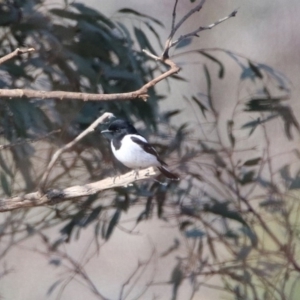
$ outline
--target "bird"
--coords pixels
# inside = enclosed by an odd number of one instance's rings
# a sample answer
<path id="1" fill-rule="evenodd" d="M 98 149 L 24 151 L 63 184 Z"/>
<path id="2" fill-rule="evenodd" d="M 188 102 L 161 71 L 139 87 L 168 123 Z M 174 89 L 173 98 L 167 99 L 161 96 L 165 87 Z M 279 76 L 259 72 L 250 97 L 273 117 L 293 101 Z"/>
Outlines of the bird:
<path id="1" fill-rule="evenodd" d="M 164 161 L 160 159 L 156 150 L 143 136 L 139 134 L 135 127 L 128 121 L 123 119 L 116 119 L 110 124 L 106 130 L 102 130 L 101 133 L 110 133 L 112 136 L 111 143 L 111 147 L 113 154 L 117 160 L 127 167 L 136 171 L 136 175 L 138 174 L 138 170 L 144 168 L 153 167 L 157 167 L 160 172 L 168 178 L 172 180 L 178 180 L 180 179 L 178 175 L 173 173 L 167 169 L 167 165 Z"/>

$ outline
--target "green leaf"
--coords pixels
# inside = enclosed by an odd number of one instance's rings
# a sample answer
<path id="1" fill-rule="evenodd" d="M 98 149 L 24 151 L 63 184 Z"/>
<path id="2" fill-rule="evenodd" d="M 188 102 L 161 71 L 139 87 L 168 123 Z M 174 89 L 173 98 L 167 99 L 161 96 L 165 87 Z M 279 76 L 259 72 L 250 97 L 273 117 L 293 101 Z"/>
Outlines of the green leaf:
<path id="1" fill-rule="evenodd" d="M 204 206 L 204 210 L 205 212 L 209 212 L 220 216 L 224 218 L 234 220 L 246 226 L 248 226 L 246 222 L 243 218 L 241 214 L 239 212 L 232 210 L 231 210 L 228 208 L 229 202 L 216 202 L 218 200 L 214 200 L 215 202 L 214 204 L 205 204 Z"/>
<path id="2" fill-rule="evenodd" d="M 142 50 L 143 49 L 149 49 L 152 54 L 155 54 L 155 52 L 152 46 L 148 40 L 148 39 L 144 33 L 143 31 L 138 28 L 134 27 L 134 32 L 138 42 Z"/>
<path id="3" fill-rule="evenodd" d="M 178 109 L 174 109 L 176 110 L 171 110 L 165 113 L 164 114 L 164 119 L 167 119 L 168 120 L 174 116 L 179 114 L 179 112 L 180 114 L 182 110 Z"/>
<path id="4" fill-rule="evenodd" d="M 233 120 L 229 120 L 227 123 L 227 130 L 229 138 L 232 148 L 234 148 L 235 144 L 235 138 L 233 134 L 233 130 L 234 122 Z"/>
<path id="5" fill-rule="evenodd" d="M 164 27 L 162 23 L 155 18 L 152 17 L 148 15 L 140 13 L 132 9 L 126 8 L 122 9 L 121 9 L 117 12 L 127 14 L 132 14 L 137 16 L 146 18 L 151 20 L 157 24 L 163 27 Z"/>
<path id="6" fill-rule="evenodd" d="M 184 221 L 181 222 L 179 227 L 180 231 L 186 230 L 184 229 L 189 226 L 194 224 L 192 221 L 188 220 Z"/>
<path id="7" fill-rule="evenodd" d="M 91 17 L 96 19 L 99 21 L 101 21 L 111 28 L 115 28 L 115 26 L 113 22 L 112 22 L 105 16 L 98 11 L 94 9 L 90 8 L 86 6 L 82 3 L 71 3 L 70 6 L 72 6 L 76 8 L 77 10 L 81 12 L 81 14 L 87 17 Z"/>
<path id="8" fill-rule="evenodd" d="M 57 258 L 52 258 L 51 260 L 50 258 L 49 264 L 56 266 L 60 266 L 61 264 L 61 260 Z"/>
<path id="9" fill-rule="evenodd" d="M 291 176 L 289 167 L 291 166 L 287 165 L 284 165 L 286 166 L 282 167 L 279 171 L 282 179 L 284 180 L 286 188 L 287 187 L 289 187 L 289 185 L 293 180 L 293 178 Z"/>
<path id="10" fill-rule="evenodd" d="M 239 180 L 240 184 L 243 185 L 244 185 L 254 182 L 255 171 L 251 170 L 252 171 L 247 172 L 243 175 L 242 179 Z"/>
<path id="11" fill-rule="evenodd" d="M 49 288 L 47 292 L 47 296 L 50 296 L 57 287 L 61 284 L 63 280 L 62 279 L 58 279 L 60 280 L 55 281 Z"/>
<path id="12" fill-rule="evenodd" d="M 11 196 L 11 187 L 9 183 L 5 174 L 6 173 L 1 172 L 0 175 L 1 185 L 4 192 L 7 196 Z"/>
<path id="13" fill-rule="evenodd" d="M 162 49 L 163 49 L 163 45 L 159 34 L 157 32 L 149 22 L 146 22 L 144 23 L 154 35 L 156 38 L 161 48 Z"/>
<path id="14" fill-rule="evenodd" d="M 101 205 L 97 207 L 92 210 L 91 214 L 87 217 L 86 218 L 81 224 L 82 227 L 85 227 L 91 223 L 95 220 L 97 219 L 100 214 L 102 210 L 102 206 Z"/>
<path id="15" fill-rule="evenodd" d="M 202 50 L 201 50 L 197 51 L 197 52 L 209 59 L 216 63 L 219 67 L 219 73 L 218 75 L 220 79 L 224 78 L 225 71 L 224 66 L 221 62 L 221 61 L 217 59 L 213 56 L 207 53 Z"/>
<path id="16" fill-rule="evenodd" d="M 292 138 L 291 128 L 294 127 L 298 132 L 299 134 L 300 130 L 300 126 L 293 112 L 290 107 L 284 106 L 282 106 L 277 109 L 277 110 L 279 114 L 282 118 L 284 122 L 284 127 L 286 135 L 288 138 L 288 139 L 292 140 L 293 136 Z"/>
<path id="17" fill-rule="evenodd" d="M 177 298 L 178 289 L 182 282 L 184 278 L 184 274 L 181 269 L 180 262 L 175 266 L 175 267 L 172 272 L 171 276 L 171 280 L 170 281 L 173 285 L 173 292 L 172 299 L 176 300 L 175 299 Z"/>
<path id="18" fill-rule="evenodd" d="M 289 187 L 290 190 L 297 189 L 299 189 L 300 187 L 300 173 L 298 172 L 297 176 L 293 179 Z"/>
<path id="19" fill-rule="evenodd" d="M 263 124 L 279 116 L 276 114 L 271 114 L 273 115 L 266 117 L 268 118 L 262 119 L 259 116 L 256 120 L 245 123 L 241 128 L 251 128 L 250 133 L 249 131 L 249 136 L 251 136 L 251 135 L 259 125 Z"/>
<path id="20" fill-rule="evenodd" d="M 191 238 L 196 239 L 201 238 L 206 235 L 205 234 L 203 231 L 202 231 L 196 228 L 193 228 L 193 229 L 185 231 L 185 235 L 187 238 Z"/>
<path id="21" fill-rule="evenodd" d="M 187 82 L 187 78 L 186 80 L 184 77 L 177 75 L 172 75 L 172 78 L 178 80 L 182 81 Z"/>
<path id="22" fill-rule="evenodd" d="M 192 40 L 192 38 L 186 38 L 184 39 L 177 44 L 175 48 L 177 49 L 185 47 L 191 44 Z"/>
<path id="23" fill-rule="evenodd" d="M 255 158 L 250 160 L 248 160 L 245 162 L 244 162 L 243 166 L 254 166 L 258 164 L 261 160 L 260 156 L 259 158 Z"/>
<path id="24" fill-rule="evenodd" d="M 121 211 L 120 210 L 116 210 L 111 220 L 110 221 L 105 235 L 105 239 L 108 240 L 111 236 L 112 233 L 115 227 L 118 223 L 121 215 Z"/>
<path id="25" fill-rule="evenodd" d="M 236 258 L 238 260 L 245 260 L 248 256 L 253 248 L 253 246 L 246 246 L 242 247 L 240 251 L 237 253 Z"/>
<path id="26" fill-rule="evenodd" d="M 249 238 L 253 247 L 256 247 L 258 243 L 258 238 L 254 231 L 247 225 L 248 226 L 244 226 L 239 230 L 242 232 Z"/>
<path id="27" fill-rule="evenodd" d="M 206 113 L 204 113 L 208 110 L 207 109 L 201 102 L 201 101 L 194 96 L 192 96 L 192 99 L 197 105 L 200 109 L 202 113 L 206 120 Z"/>
<path id="28" fill-rule="evenodd" d="M 255 65 L 249 60 L 248 61 L 249 66 L 253 72 L 258 78 L 262 79 L 263 77 L 263 75 L 259 69 L 259 67 Z"/>
<path id="29" fill-rule="evenodd" d="M 210 74 L 208 69 L 206 65 L 204 63 L 204 73 L 206 78 L 207 86 L 207 94 L 208 102 L 212 111 L 214 111 L 214 109 L 212 101 L 212 94 L 211 89 L 212 87 Z"/>

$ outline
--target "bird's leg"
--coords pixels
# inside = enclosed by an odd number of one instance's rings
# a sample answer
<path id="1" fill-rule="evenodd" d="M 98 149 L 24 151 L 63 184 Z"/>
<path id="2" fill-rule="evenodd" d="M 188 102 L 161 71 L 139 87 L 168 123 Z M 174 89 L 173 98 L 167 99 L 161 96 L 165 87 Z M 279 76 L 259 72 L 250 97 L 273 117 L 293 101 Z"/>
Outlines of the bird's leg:
<path id="1" fill-rule="evenodd" d="M 113 184 L 115 184 L 116 178 L 120 178 L 121 174 L 114 176 L 113 180 Z"/>
<path id="2" fill-rule="evenodd" d="M 138 177 L 139 173 L 139 169 L 135 169 L 134 171 L 135 175 L 135 181 Z"/>

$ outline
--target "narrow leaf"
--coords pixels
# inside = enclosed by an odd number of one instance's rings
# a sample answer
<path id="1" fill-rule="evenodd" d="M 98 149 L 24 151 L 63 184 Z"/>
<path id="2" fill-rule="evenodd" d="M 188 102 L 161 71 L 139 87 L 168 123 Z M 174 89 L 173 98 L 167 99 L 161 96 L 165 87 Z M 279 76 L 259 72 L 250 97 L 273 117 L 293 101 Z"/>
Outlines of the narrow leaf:
<path id="1" fill-rule="evenodd" d="M 143 17 L 151 20 L 157 24 L 163 27 L 164 27 L 162 23 L 158 20 L 157 19 L 145 14 L 140 13 L 132 9 L 126 8 L 122 9 L 121 9 L 117 12 L 122 13 L 126 13 L 126 14 L 130 13 L 140 17 Z"/>
<path id="2" fill-rule="evenodd" d="M 113 216 L 112 219 L 111 219 L 106 232 L 105 238 L 107 241 L 110 237 L 115 227 L 118 223 L 121 215 L 121 211 L 120 210 L 116 210 L 116 211 Z"/>
<path id="3" fill-rule="evenodd" d="M 204 117 L 206 118 L 206 113 L 204 113 L 208 110 L 207 109 L 201 102 L 201 101 L 194 96 L 192 96 L 192 99 L 197 105 L 201 111 Z"/>
<path id="4" fill-rule="evenodd" d="M 6 176 L 2 171 L 0 175 L 1 185 L 4 192 L 7 196 L 11 196 L 11 188 Z"/>
<path id="5" fill-rule="evenodd" d="M 201 50 L 198 50 L 200 51 L 196 51 L 207 58 L 211 60 L 217 64 L 218 64 L 219 68 L 219 73 L 218 75 L 221 80 L 224 76 L 225 72 L 224 65 L 217 59 L 213 56 Z"/>
<path id="6" fill-rule="evenodd" d="M 261 79 L 263 78 L 263 75 L 257 66 L 255 65 L 249 60 L 248 62 L 249 66 L 255 75 Z"/>
<path id="7" fill-rule="evenodd" d="M 258 164 L 261 160 L 260 156 L 259 158 L 255 158 L 250 160 L 248 160 L 242 165 L 247 166 L 254 166 Z"/>

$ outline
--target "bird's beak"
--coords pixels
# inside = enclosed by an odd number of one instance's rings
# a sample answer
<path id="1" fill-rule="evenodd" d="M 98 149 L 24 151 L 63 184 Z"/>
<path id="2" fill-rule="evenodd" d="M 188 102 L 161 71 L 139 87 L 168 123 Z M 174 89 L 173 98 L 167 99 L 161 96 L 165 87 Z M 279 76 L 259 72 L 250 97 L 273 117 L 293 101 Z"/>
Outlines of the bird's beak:
<path id="1" fill-rule="evenodd" d="M 113 131 L 106 129 L 108 130 L 103 130 L 102 129 L 101 134 L 106 133 L 111 133 Z"/>

